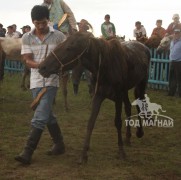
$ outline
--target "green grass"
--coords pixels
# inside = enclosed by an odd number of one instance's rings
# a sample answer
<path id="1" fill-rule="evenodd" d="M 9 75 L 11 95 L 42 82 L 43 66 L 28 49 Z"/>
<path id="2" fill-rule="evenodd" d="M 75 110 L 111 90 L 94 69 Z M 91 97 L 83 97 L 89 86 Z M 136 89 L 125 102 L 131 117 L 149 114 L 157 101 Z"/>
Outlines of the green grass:
<path id="1" fill-rule="evenodd" d="M 25 144 L 30 127 L 30 121 L 33 115 L 33 111 L 29 107 L 32 100 L 30 91 L 23 91 L 20 89 L 21 75 L 13 75 L 11 76 L 6 74 L 4 82 L 0 89 L 0 180 L 19 180 L 71 180 L 162 180 L 174 180 L 181 179 L 181 140 L 180 136 L 181 123 L 180 119 L 181 115 L 181 99 L 174 97 L 167 97 L 165 91 L 151 90 L 147 90 L 150 101 L 161 105 L 166 111 L 166 115 L 174 119 L 174 128 L 144 127 L 145 136 L 139 140 L 135 135 L 136 129 L 132 128 L 132 146 L 125 146 L 125 150 L 128 158 L 124 161 L 117 158 L 118 147 L 117 146 L 117 134 L 114 125 L 114 103 L 108 100 L 104 101 L 95 126 L 91 139 L 91 144 L 88 163 L 84 165 L 78 165 L 77 162 L 80 156 L 83 144 L 84 136 L 86 131 L 87 121 L 89 117 L 91 100 L 88 94 L 88 89 L 85 81 L 81 82 L 78 96 L 73 95 L 72 85 L 71 80 L 68 85 L 68 99 L 70 108 L 69 112 L 65 112 L 63 104 L 63 98 L 60 89 L 54 108 L 56 114 L 63 133 L 66 146 L 66 154 L 55 157 L 50 157 L 46 155 L 46 151 L 51 147 L 52 143 L 49 135 L 47 129 L 45 129 L 37 149 L 34 153 L 31 166 L 23 166 L 14 160 L 14 157 L 21 152 Z M 125 123 L 123 123 L 123 137 L 125 137 Z M 130 92 L 131 101 L 133 101 L 133 93 Z M 126 118 L 123 110 L 123 120 Z M 135 107 L 133 107 L 133 113 L 135 113 Z"/>

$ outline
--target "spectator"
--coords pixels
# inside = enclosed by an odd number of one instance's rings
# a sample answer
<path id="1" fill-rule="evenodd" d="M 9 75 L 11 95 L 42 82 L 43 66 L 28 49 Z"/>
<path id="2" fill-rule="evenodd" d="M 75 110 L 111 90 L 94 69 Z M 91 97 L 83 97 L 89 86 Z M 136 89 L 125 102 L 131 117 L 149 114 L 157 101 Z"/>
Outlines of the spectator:
<path id="1" fill-rule="evenodd" d="M 20 29 L 22 29 L 22 33 L 21 38 L 26 32 L 30 32 L 31 31 L 31 27 L 28 25 L 24 26 Z"/>
<path id="2" fill-rule="evenodd" d="M 178 86 L 178 94 L 180 98 L 181 96 L 181 29 L 174 29 L 173 40 L 171 41 L 170 48 L 170 61 L 171 61 L 169 77 L 169 91 L 168 95 L 170 96 L 174 96 L 176 92 Z"/>
<path id="3" fill-rule="evenodd" d="M 6 37 L 11 38 L 19 38 L 19 34 L 15 32 L 14 33 L 13 26 L 11 25 L 7 27 L 7 30 Z"/>
<path id="4" fill-rule="evenodd" d="M 172 35 L 174 34 L 174 29 L 180 29 L 181 27 L 181 25 L 179 19 L 180 19 L 179 14 L 174 14 L 172 18 L 173 22 L 169 24 L 166 30 L 166 32 L 165 36 Z"/>
<path id="5" fill-rule="evenodd" d="M 21 34 L 18 30 L 17 32 L 17 28 L 16 24 L 13 24 L 12 27 L 13 27 L 13 31 L 17 34 L 19 35 L 20 38 L 21 36 Z"/>
<path id="6" fill-rule="evenodd" d="M 31 27 L 28 25 L 26 25 L 25 28 L 25 32 L 30 32 L 31 31 Z"/>
<path id="7" fill-rule="evenodd" d="M 144 27 L 141 23 L 142 22 L 138 21 L 136 22 L 135 23 L 135 27 L 136 27 L 133 32 L 133 36 L 137 39 L 136 40 L 142 43 L 144 43 L 147 39 L 146 29 Z"/>
<path id="8" fill-rule="evenodd" d="M 39 64 L 43 61 L 46 56 L 60 43 L 64 41 L 66 37 L 62 32 L 55 30 L 51 27 L 48 26 L 49 18 L 49 11 L 47 7 L 37 5 L 32 8 L 31 13 L 31 18 L 34 25 L 35 29 L 29 33 L 25 33 L 22 38 L 22 48 L 21 53 L 26 64 L 31 70 L 30 84 L 30 88 L 32 92 L 33 98 L 37 98 L 40 93 L 44 93 L 42 94 L 43 98 L 37 99 L 39 103 L 34 108 L 35 112 L 33 117 L 31 121 L 31 130 L 27 140 L 27 142 L 22 153 L 15 157 L 15 159 L 23 164 L 30 164 L 32 155 L 38 144 L 45 126 L 47 126 L 50 134 L 53 140 L 54 144 L 52 148 L 48 153 L 50 155 L 57 155 L 65 153 L 65 148 L 62 134 L 56 119 L 52 111 L 52 106 L 56 95 L 57 89 L 59 85 L 59 76 L 56 74 L 52 74 L 49 78 L 45 78 L 40 75 L 38 69 Z"/>
<path id="9" fill-rule="evenodd" d="M 7 31 L 6 29 L 7 28 L 2 28 L 4 32 L 5 36 Z"/>
<path id="10" fill-rule="evenodd" d="M 26 26 L 24 26 L 21 28 L 22 32 L 21 37 L 26 33 L 25 28 L 26 30 Z"/>
<path id="11" fill-rule="evenodd" d="M 0 37 L 5 37 L 5 33 L 3 29 L 3 25 L 1 23 L 0 26 Z"/>
<path id="12" fill-rule="evenodd" d="M 80 64 L 78 64 L 72 71 L 72 77 L 73 85 L 74 95 L 77 95 L 78 93 L 78 91 L 80 80 L 84 71 L 86 79 L 87 80 L 89 91 L 90 96 L 94 95 L 93 94 L 93 88 L 91 82 L 91 73 Z M 79 32 L 86 32 L 90 30 L 91 30 L 92 33 L 93 31 L 93 29 L 91 25 L 87 20 L 83 19 L 81 21 L 77 23 L 78 25 Z"/>
<path id="13" fill-rule="evenodd" d="M 76 21 L 73 13 L 69 6 L 62 0 L 44 0 L 44 3 L 42 3 L 43 6 L 47 6 L 49 8 L 50 14 L 50 21 L 51 25 L 57 28 L 67 36 L 77 31 L 76 25 Z M 68 16 L 67 15 L 68 22 L 66 19 L 63 21 L 61 22 L 64 22 L 60 24 L 61 20 L 65 17 L 66 13 Z"/>
<path id="14" fill-rule="evenodd" d="M 165 30 L 162 26 L 162 19 L 161 21 L 160 19 L 156 21 L 156 25 L 157 27 L 153 29 L 152 34 L 151 32 L 151 36 L 157 36 L 162 39 L 165 35 L 166 31 Z"/>
<path id="15" fill-rule="evenodd" d="M 106 15 L 105 15 L 104 19 L 105 21 L 101 26 L 102 37 L 108 40 L 112 38 L 116 37 L 116 30 L 115 25 L 111 22 L 110 21 L 110 15 L 108 14 Z"/>

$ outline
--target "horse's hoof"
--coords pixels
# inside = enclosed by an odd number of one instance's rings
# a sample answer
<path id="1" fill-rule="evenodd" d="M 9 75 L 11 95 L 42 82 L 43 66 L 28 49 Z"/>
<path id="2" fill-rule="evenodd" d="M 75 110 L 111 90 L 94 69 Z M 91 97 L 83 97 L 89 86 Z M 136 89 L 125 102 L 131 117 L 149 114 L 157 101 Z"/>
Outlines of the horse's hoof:
<path id="1" fill-rule="evenodd" d="M 136 132 L 136 136 L 139 138 L 143 137 L 144 133 L 145 132 L 139 130 Z"/>

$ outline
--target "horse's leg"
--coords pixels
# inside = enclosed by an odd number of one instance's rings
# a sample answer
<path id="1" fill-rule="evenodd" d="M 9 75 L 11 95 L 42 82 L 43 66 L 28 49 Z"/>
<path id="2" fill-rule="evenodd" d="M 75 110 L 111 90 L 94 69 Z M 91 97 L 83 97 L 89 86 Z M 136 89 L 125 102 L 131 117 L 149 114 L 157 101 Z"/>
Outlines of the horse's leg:
<path id="1" fill-rule="evenodd" d="M 84 142 L 83 149 L 79 162 L 79 164 L 86 163 L 88 159 L 87 151 L 88 151 L 90 143 L 90 140 L 92 133 L 95 123 L 97 117 L 100 110 L 100 107 L 102 103 L 105 98 L 101 97 L 97 95 L 95 95 L 92 102 L 92 107 L 91 114 L 88 121 L 87 130 Z"/>
<path id="2" fill-rule="evenodd" d="M 67 98 L 68 91 L 67 88 L 69 77 L 69 72 L 68 71 L 64 73 L 61 78 L 61 85 L 64 101 L 64 107 L 67 112 L 69 110 Z"/>
<path id="3" fill-rule="evenodd" d="M 145 99 L 145 95 L 144 97 L 146 87 L 147 81 L 145 78 L 141 83 L 136 86 L 135 89 L 134 93 L 135 95 L 135 99 L 139 99 L 141 100 Z M 138 114 L 139 126 L 138 125 L 136 134 L 138 138 L 141 138 L 144 134 L 144 132 L 142 126 L 141 117 L 139 115 L 140 111 L 141 112 L 139 107 L 137 104 L 136 106 Z"/>
<path id="4" fill-rule="evenodd" d="M 24 68 L 22 80 L 21 84 L 21 88 L 24 90 L 27 90 L 26 82 L 26 78 L 29 77 L 30 73 L 30 69 L 26 66 Z M 30 85 L 29 84 L 31 82 L 28 81 L 28 89 Z"/>
<path id="5" fill-rule="evenodd" d="M 124 93 L 123 99 L 125 107 L 125 111 L 127 118 L 128 122 L 130 120 L 131 114 L 131 105 L 128 95 L 128 91 Z M 127 123 L 126 130 L 126 144 L 129 145 L 131 144 L 130 140 L 131 136 L 131 128 L 129 123 Z"/>
<path id="6" fill-rule="evenodd" d="M 74 95 L 77 95 L 78 93 L 80 80 L 83 72 L 84 68 L 81 64 L 78 64 L 72 71 L 72 77 L 73 89 Z"/>
<path id="7" fill-rule="evenodd" d="M 5 62 L 6 54 L 2 51 L 4 50 L 0 50 L 0 82 L 2 82 L 4 78 L 4 70 Z"/>
<path id="8" fill-rule="evenodd" d="M 121 117 L 122 109 L 122 97 L 118 97 L 120 96 L 116 97 L 115 106 L 115 125 L 117 130 L 118 138 L 119 155 L 119 156 L 121 159 L 125 159 L 126 155 L 124 150 L 122 136 L 122 121 Z"/>

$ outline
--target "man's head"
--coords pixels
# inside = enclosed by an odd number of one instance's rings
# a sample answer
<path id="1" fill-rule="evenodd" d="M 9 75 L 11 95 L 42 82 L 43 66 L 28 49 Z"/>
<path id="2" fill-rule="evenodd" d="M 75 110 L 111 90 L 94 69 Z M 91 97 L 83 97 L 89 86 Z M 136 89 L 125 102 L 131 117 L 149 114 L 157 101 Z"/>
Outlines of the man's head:
<path id="1" fill-rule="evenodd" d="M 174 29 L 174 39 L 179 39 L 181 36 L 181 29 Z"/>
<path id="2" fill-rule="evenodd" d="M 110 20 L 110 15 L 108 14 L 106 14 L 104 18 L 106 22 L 109 22 Z"/>
<path id="3" fill-rule="evenodd" d="M 10 33 L 10 34 L 14 32 L 13 27 L 12 25 L 8 26 L 7 29 L 8 33 Z"/>
<path id="4" fill-rule="evenodd" d="M 85 32 L 89 30 L 90 29 L 92 29 L 92 27 L 88 21 L 84 19 L 81 19 L 81 21 L 77 23 L 79 28 L 80 33 L 81 32 Z"/>
<path id="5" fill-rule="evenodd" d="M 47 7 L 46 6 L 36 5 L 32 8 L 31 12 L 31 16 L 32 22 L 36 20 L 39 21 L 45 19 L 49 20 L 49 11 Z"/>
<path id="6" fill-rule="evenodd" d="M 49 11 L 47 7 L 46 6 L 36 5 L 32 8 L 31 12 L 31 16 L 32 22 L 35 26 L 35 28 L 39 31 L 43 31 L 41 32 L 46 31 L 44 30 L 48 27 L 49 15 Z"/>
<path id="7" fill-rule="evenodd" d="M 141 23 L 142 22 L 139 21 L 135 22 L 135 27 L 138 29 L 142 28 L 141 27 Z"/>
<path id="8" fill-rule="evenodd" d="M 25 26 L 25 31 L 27 32 L 31 31 L 31 27 L 28 25 Z"/>
<path id="9" fill-rule="evenodd" d="M 174 14 L 172 18 L 172 20 L 176 23 L 178 23 L 180 18 L 179 15 L 180 14 Z"/>
<path id="10" fill-rule="evenodd" d="M 156 22 L 157 27 L 161 27 L 162 25 L 162 20 L 158 19 Z"/>

